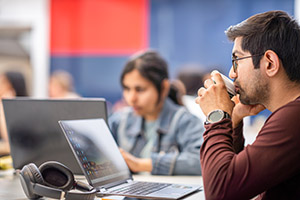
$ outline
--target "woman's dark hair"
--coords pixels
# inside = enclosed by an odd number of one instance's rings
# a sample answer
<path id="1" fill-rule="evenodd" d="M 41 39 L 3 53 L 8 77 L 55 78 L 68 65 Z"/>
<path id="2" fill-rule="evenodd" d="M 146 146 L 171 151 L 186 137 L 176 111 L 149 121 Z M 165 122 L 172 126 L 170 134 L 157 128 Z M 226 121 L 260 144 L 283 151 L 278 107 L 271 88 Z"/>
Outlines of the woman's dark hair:
<path id="1" fill-rule="evenodd" d="M 176 104 L 180 105 L 184 105 L 182 98 L 184 94 L 185 96 L 186 94 L 186 88 L 183 82 L 178 79 L 174 79 L 170 84 L 170 88 L 168 97 Z"/>
<path id="2" fill-rule="evenodd" d="M 278 56 L 281 61 L 284 68 L 290 80 L 300 82 L 300 28 L 297 22 L 289 16 L 286 12 L 280 11 L 270 11 L 255 15 L 240 23 L 234 26 L 230 26 L 225 32 L 228 38 L 233 41 L 238 37 L 242 37 L 242 49 L 245 51 L 249 51 L 252 55 L 256 55 L 263 54 L 265 51 L 270 50 L 274 51 Z M 253 57 L 254 68 L 259 68 L 259 63 L 262 56 L 257 56 Z"/>
<path id="3" fill-rule="evenodd" d="M 168 79 L 168 67 L 166 61 L 160 56 L 158 52 L 150 50 L 147 51 L 134 55 L 126 64 L 121 74 L 121 78 L 120 79 L 122 87 L 124 88 L 123 81 L 126 74 L 134 70 L 138 70 L 141 75 L 142 76 L 148 80 L 153 83 L 158 92 L 158 102 L 161 100 L 162 83 L 164 79 Z"/>
<path id="4" fill-rule="evenodd" d="M 25 79 L 22 73 L 18 72 L 5 72 L 5 76 L 10 83 L 14 89 L 16 93 L 16 96 L 28 96 L 27 90 L 26 87 Z"/>

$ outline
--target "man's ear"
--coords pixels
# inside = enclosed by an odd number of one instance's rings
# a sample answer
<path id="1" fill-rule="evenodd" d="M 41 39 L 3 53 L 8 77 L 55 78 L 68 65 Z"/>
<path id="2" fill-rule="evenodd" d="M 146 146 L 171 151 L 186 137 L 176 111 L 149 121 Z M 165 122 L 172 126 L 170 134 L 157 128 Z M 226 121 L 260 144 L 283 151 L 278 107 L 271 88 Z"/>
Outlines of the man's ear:
<path id="1" fill-rule="evenodd" d="M 261 64 L 262 67 L 264 67 L 265 72 L 268 77 L 272 77 L 276 75 L 279 71 L 281 63 L 279 58 L 277 54 L 273 51 L 271 50 L 267 50 L 264 55 L 264 58 Z"/>
<path id="2" fill-rule="evenodd" d="M 161 90 L 162 94 L 162 97 L 164 97 L 168 96 L 170 88 L 170 81 L 168 79 L 164 79 L 162 82 L 162 92 Z"/>

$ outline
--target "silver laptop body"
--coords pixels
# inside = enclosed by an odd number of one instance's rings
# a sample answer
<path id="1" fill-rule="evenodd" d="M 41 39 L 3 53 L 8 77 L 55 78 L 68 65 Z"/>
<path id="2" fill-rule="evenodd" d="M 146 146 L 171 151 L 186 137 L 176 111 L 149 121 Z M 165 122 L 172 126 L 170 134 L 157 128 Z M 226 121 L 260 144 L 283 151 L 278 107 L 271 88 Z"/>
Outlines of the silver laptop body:
<path id="1" fill-rule="evenodd" d="M 116 143 L 106 123 L 103 119 L 84 119 L 82 120 L 61 120 L 59 123 L 69 144 L 70 145 L 77 160 L 82 169 L 85 176 L 90 185 L 91 185 L 98 190 L 98 196 L 115 195 L 139 198 L 158 199 L 178 199 L 194 192 L 199 191 L 202 187 L 198 185 L 186 185 L 162 183 L 144 182 L 134 181 L 125 161 L 122 156 Z"/>

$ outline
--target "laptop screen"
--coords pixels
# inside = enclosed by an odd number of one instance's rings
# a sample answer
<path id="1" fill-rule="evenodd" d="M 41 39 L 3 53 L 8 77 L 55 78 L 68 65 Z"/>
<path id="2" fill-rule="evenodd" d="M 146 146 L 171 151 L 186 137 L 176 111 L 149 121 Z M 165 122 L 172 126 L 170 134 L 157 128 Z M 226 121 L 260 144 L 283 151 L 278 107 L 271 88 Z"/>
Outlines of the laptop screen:
<path id="1" fill-rule="evenodd" d="M 103 119 L 87 119 L 85 120 L 67 120 L 59 122 L 71 147 L 72 147 L 74 154 L 81 166 L 90 184 L 92 184 L 94 187 L 108 185 L 115 183 L 119 183 L 123 181 L 127 180 L 131 178 L 131 174 L 128 168 L 126 163 L 123 158 L 113 137 L 107 125 Z"/>
<path id="2" fill-rule="evenodd" d="M 10 145 L 14 168 L 20 169 L 25 165 L 32 162 L 38 166 L 44 162 L 53 160 L 63 163 L 75 174 L 84 174 L 73 155 L 72 151 L 67 142 L 58 123 L 59 120 L 67 120 L 87 118 L 107 118 L 106 101 L 100 98 L 94 99 L 88 99 L 84 98 L 78 99 L 40 99 L 19 98 L 15 99 L 4 99 L 3 103 Z"/>

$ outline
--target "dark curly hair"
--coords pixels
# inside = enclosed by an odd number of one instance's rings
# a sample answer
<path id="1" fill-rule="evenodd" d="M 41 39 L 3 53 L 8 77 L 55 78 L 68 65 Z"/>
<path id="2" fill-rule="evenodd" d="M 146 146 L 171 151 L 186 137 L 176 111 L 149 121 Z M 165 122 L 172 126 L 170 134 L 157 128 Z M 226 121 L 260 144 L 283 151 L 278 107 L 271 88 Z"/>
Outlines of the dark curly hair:
<path id="1" fill-rule="evenodd" d="M 292 81 L 300 82 L 300 29 L 299 25 L 296 20 L 291 18 L 286 12 L 282 11 L 269 11 L 263 13 L 257 14 L 238 24 L 234 26 L 230 26 L 225 32 L 228 38 L 233 41 L 238 37 L 242 37 L 242 48 L 244 51 L 248 51 L 253 55 L 263 54 L 265 51 L 270 50 L 274 51 L 278 56 L 281 61 L 289 79 Z M 253 57 L 254 68 L 259 68 L 259 63 L 262 56 L 257 56 Z"/>

